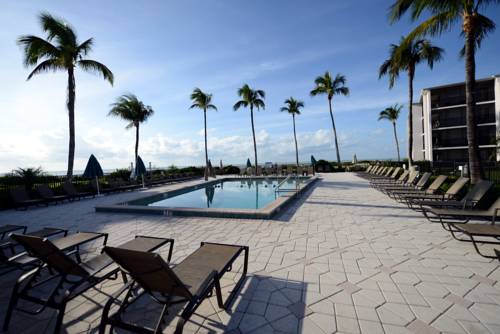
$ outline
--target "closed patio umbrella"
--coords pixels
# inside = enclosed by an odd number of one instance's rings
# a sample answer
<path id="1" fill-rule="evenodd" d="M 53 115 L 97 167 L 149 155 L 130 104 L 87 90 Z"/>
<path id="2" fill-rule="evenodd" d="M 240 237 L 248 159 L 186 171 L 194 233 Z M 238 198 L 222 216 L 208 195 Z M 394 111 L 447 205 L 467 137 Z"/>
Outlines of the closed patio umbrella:
<path id="1" fill-rule="evenodd" d="M 246 164 L 246 166 L 247 168 L 252 167 L 251 163 L 249 158 L 248 157 Z"/>
<path id="2" fill-rule="evenodd" d="M 86 178 L 96 178 L 97 190 L 98 195 L 100 195 L 99 184 L 98 178 L 103 176 L 103 171 L 98 161 L 92 153 L 89 159 L 84 172 L 82 176 Z"/>
<path id="3" fill-rule="evenodd" d="M 357 158 L 356 154 L 354 154 L 352 162 L 352 164 L 357 164 L 358 161 Z"/>
<path id="4" fill-rule="evenodd" d="M 317 162 L 314 156 L 312 154 L 311 157 L 311 164 L 313 167 L 313 174 L 315 174 L 315 166 Z"/>
<path id="5" fill-rule="evenodd" d="M 146 173 L 146 168 L 143 161 L 139 155 L 137 158 L 137 161 L 135 169 L 135 176 L 137 177 L 141 177 L 142 179 L 143 188 L 145 188 L 144 177 L 144 176 Z"/>

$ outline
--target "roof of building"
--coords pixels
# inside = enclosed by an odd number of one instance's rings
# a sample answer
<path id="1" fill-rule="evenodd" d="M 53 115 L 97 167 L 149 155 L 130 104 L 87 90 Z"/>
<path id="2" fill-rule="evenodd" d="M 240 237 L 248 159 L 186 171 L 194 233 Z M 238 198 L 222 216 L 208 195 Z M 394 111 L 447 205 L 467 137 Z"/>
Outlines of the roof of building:
<path id="1" fill-rule="evenodd" d="M 464 82 L 458 82 L 454 83 L 436 86 L 424 88 L 423 90 L 431 90 L 449 87 L 461 85 L 463 85 L 466 83 Z M 496 78 L 500 78 L 500 74 L 496 74 L 489 77 L 484 78 L 476 79 L 476 82 L 480 82 L 485 81 L 492 80 Z"/>

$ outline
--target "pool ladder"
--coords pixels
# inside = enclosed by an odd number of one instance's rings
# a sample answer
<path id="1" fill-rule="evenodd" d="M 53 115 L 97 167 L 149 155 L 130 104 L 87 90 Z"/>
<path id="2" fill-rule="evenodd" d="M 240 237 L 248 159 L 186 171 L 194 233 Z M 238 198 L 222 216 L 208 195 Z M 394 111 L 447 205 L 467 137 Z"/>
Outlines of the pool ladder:
<path id="1" fill-rule="evenodd" d="M 281 192 L 298 192 L 298 191 L 300 188 L 298 175 L 288 175 L 284 180 L 279 183 L 275 190 L 275 194 L 277 194 Z M 282 188 L 280 187 L 293 177 L 295 177 L 296 183 L 295 181 L 296 186 L 295 189 L 280 189 Z"/>

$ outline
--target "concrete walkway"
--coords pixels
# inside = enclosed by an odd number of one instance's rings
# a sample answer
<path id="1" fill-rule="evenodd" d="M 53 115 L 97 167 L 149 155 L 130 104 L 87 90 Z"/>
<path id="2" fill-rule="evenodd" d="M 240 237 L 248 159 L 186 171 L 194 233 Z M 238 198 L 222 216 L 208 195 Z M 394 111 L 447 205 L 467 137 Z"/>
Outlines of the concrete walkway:
<path id="1" fill-rule="evenodd" d="M 138 234 L 171 237 L 175 239 L 173 262 L 179 261 L 205 241 L 244 244 L 250 247 L 250 273 L 237 299 L 228 311 L 219 310 L 213 297 L 202 304 L 185 329 L 185 333 L 341 333 L 500 333 L 500 262 L 487 260 L 477 255 L 470 244 L 456 241 L 438 225 L 429 223 L 419 214 L 409 210 L 380 193 L 368 187 L 368 183 L 352 174 L 323 174 L 323 180 L 274 221 L 165 217 L 96 213 L 92 210 L 96 203 L 112 204 L 139 196 L 144 192 L 108 196 L 80 202 L 21 212 L 12 211 L 0 212 L 0 224 L 26 224 L 32 229 L 44 226 L 66 227 L 71 230 L 104 231 L 110 233 L 109 245 L 117 245 Z M 117 290 L 123 284 L 119 280 L 109 282 L 72 302 L 65 315 L 64 322 L 68 333 L 95 332 L 107 294 Z M 53 325 L 54 311 L 45 311 L 39 316 L 29 316 L 16 311 L 11 328 L 12 333 L 49 333 Z M 142 322 L 151 322 L 159 308 L 146 300 L 132 310 L 128 316 Z M 0 314 L 5 314 L 11 287 L 19 273 L 13 273 L 0 278 Z M 171 332 L 177 321 L 173 316 L 168 320 L 170 327 L 164 332 Z M 225 294 L 231 288 L 232 274 L 224 284 Z M 94 253 L 100 249 L 95 245 L 87 250 Z M 162 191 L 156 188 L 147 192 Z M 170 189 L 181 185 L 164 187 Z"/>

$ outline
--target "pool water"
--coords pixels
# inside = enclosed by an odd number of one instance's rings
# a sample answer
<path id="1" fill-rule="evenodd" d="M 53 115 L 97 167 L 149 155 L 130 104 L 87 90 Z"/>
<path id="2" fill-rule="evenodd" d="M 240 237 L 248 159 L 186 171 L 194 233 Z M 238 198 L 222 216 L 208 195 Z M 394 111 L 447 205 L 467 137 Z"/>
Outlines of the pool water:
<path id="1" fill-rule="evenodd" d="M 276 192 L 276 188 L 283 179 L 243 179 L 241 180 L 228 180 L 219 182 L 197 189 L 177 195 L 171 195 L 172 197 L 160 199 L 154 198 L 152 202 L 140 204 L 156 207 L 205 208 L 251 209 L 260 209 L 272 202 L 279 196 L 285 195 L 287 190 L 293 190 L 297 188 L 297 183 L 303 183 L 305 179 L 292 179 L 288 180 L 280 186 L 280 192 Z M 167 194 L 162 195 L 167 197 Z"/>

